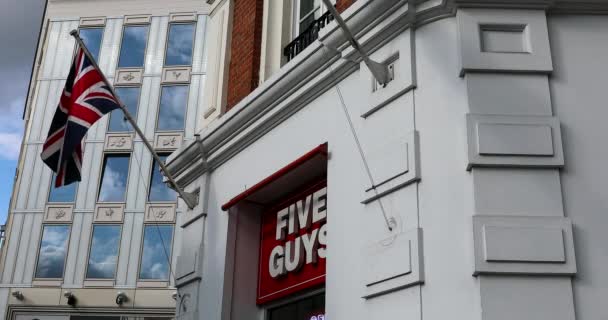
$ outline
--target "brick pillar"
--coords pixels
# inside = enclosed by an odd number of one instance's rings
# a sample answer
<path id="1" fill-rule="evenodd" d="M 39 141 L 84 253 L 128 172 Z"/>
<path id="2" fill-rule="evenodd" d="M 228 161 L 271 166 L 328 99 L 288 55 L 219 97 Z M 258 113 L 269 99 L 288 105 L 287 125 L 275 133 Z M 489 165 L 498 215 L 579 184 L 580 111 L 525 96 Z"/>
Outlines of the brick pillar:
<path id="1" fill-rule="evenodd" d="M 336 0 L 336 7 L 337 11 L 341 13 L 348 8 L 351 4 L 355 2 L 355 0 Z"/>
<path id="2" fill-rule="evenodd" d="M 226 110 L 230 109 L 257 87 L 259 83 L 259 75 L 261 48 L 261 38 L 263 15 L 263 0 L 234 0 L 233 22 L 231 46 Z"/>

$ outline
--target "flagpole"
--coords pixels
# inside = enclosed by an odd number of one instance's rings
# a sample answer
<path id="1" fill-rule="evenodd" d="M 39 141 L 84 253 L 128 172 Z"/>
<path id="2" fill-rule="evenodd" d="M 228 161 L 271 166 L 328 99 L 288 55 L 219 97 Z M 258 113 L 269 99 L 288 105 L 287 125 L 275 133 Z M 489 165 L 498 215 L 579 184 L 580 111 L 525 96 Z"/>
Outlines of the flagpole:
<path id="1" fill-rule="evenodd" d="M 103 80 L 108 87 L 109 90 L 115 98 L 124 114 L 125 117 L 133 127 L 136 132 L 142 140 L 147 148 L 151 153 L 154 159 L 159 165 L 164 174 L 171 185 L 178 193 L 179 195 L 190 209 L 193 209 L 198 203 L 198 198 L 195 194 L 186 192 L 180 187 L 179 187 L 174 178 L 169 171 L 152 146 L 136 123 L 136 122 L 129 112 L 124 104 L 116 93 L 113 87 L 109 82 L 97 64 L 96 60 L 93 57 L 80 37 L 77 30 L 72 30 L 70 33 L 75 39 L 84 52 L 91 61 L 93 65 L 99 72 Z"/>

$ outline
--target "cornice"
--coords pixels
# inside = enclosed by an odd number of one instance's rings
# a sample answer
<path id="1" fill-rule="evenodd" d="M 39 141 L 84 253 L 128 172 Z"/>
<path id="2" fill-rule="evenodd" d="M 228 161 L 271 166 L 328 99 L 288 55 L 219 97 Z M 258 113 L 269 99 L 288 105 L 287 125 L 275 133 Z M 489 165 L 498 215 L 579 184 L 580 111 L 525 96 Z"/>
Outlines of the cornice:
<path id="1" fill-rule="evenodd" d="M 493 8 L 516 9 L 540 9 L 545 10 L 551 14 L 608 14 L 608 0 L 451 0 L 457 8 Z"/>

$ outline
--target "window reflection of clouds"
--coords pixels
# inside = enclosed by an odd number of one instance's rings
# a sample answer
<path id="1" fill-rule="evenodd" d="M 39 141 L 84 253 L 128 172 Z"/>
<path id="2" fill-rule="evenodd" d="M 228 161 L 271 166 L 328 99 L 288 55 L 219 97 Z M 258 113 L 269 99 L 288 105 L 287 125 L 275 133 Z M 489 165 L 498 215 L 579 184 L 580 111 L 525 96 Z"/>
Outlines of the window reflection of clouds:
<path id="1" fill-rule="evenodd" d="M 96 60 L 98 60 L 101 44 L 103 33 L 104 28 L 83 28 L 79 30 L 79 34 L 87 48 Z"/>
<path id="2" fill-rule="evenodd" d="M 188 86 L 181 85 L 183 86 L 166 86 L 162 87 L 160 107 L 157 124 L 157 130 L 183 130 L 184 126 L 184 116 L 188 98 Z"/>
<path id="3" fill-rule="evenodd" d="M 139 278 L 146 280 L 168 280 L 169 274 L 169 265 L 167 259 L 171 257 L 171 247 L 173 231 L 173 225 L 146 225 L 144 231 L 144 240 L 140 267 Z M 165 251 L 168 256 L 165 255 Z"/>
<path id="4" fill-rule="evenodd" d="M 165 66 L 186 65 L 191 65 L 192 61 L 193 40 L 195 29 L 195 24 L 172 24 L 170 25 L 165 62 Z"/>
<path id="5" fill-rule="evenodd" d="M 107 155 L 104 164 L 104 168 L 98 201 L 102 202 L 123 202 L 125 194 L 129 165 L 129 155 Z"/>
<path id="6" fill-rule="evenodd" d="M 56 176 L 54 173 L 51 183 L 49 195 L 48 202 L 73 202 L 74 200 L 78 183 L 73 183 L 59 188 L 55 188 L 55 182 Z"/>
<path id="7" fill-rule="evenodd" d="M 113 279 L 114 277 L 118 259 L 118 252 L 120 237 L 120 233 L 121 229 L 119 225 L 94 225 L 93 236 L 90 251 L 86 278 L 93 279 Z"/>
<path id="8" fill-rule="evenodd" d="M 140 95 L 140 87 L 120 87 L 115 89 L 118 96 L 121 100 L 127 107 L 127 109 L 132 116 L 136 119 L 137 117 L 138 104 Z M 123 111 L 118 109 L 111 112 L 110 117 L 108 128 L 108 132 L 124 132 L 133 131 L 131 126 L 124 116 Z"/>
<path id="9" fill-rule="evenodd" d="M 118 66 L 119 68 L 132 67 L 142 67 L 144 63 L 144 58 L 148 32 L 148 26 L 128 26 L 124 28 Z"/>
<path id="10" fill-rule="evenodd" d="M 44 225 L 43 232 L 35 276 L 37 278 L 63 278 L 63 273 L 69 235 L 69 225 Z"/>
<path id="11" fill-rule="evenodd" d="M 149 201 L 176 201 L 176 192 L 167 186 L 163 181 L 163 176 L 160 170 L 160 167 L 155 160 L 153 163 L 151 181 L 149 193 Z M 167 159 L 167 155 L 161 155 L 160 157 L 163 162 Z"/>

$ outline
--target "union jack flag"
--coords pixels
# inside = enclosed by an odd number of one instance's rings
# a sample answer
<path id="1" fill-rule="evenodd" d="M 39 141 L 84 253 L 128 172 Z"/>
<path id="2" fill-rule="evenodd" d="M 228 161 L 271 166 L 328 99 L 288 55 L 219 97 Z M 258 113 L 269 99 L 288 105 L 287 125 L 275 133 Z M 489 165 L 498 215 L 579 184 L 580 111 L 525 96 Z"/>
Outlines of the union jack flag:
<path id="1" fill-rule="evenodd" d="M 117 99 L 111 92 L 100 70 L 99 71 L 79 45 L 71 67 L 61 98 L 50 126 L 48 136 L 43 146 L 41 158 L 56 174 L 55 187 L 60 187 L 81 180 L 81 172 L 83 153 L 83 147 L 82 142 L 89 128 L 104 115 L 120 107 Z"/>

